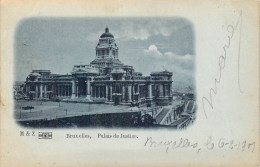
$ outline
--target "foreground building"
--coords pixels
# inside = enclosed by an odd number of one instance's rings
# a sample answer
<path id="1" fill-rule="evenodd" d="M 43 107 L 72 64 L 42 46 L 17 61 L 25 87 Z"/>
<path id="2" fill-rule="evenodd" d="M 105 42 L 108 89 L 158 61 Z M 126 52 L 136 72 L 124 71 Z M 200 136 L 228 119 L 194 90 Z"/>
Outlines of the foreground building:
<path id="1" fill-rule="evenodd" d="M 108 28 L 106 28 L 104 33 L 100 37 L 99 41 L 96 47 L 96 55 L 94 60 L 88 65 L 75 65 L 72 70 L 71 75 L 63 75 L 53 74 L 48 70 L 33 70 L 26 79 L 26 94 L 32 99 L 52 98 L 69 99 L 76 101 L 82 99 L 91 102 L 102 102 L 114 104 L 139 105 L 147 104 L 149 106 L 154 104 L 159 105 L 169 105 L 172 101 L 172 72 L 164 71 L 151 73 L 150 76 L 142 76 L 142 73 L 134 71 L 133 66 L 125 65 L 118 59 L 118 47 L 115 41 L 114 36 L 110 33 Z"/>

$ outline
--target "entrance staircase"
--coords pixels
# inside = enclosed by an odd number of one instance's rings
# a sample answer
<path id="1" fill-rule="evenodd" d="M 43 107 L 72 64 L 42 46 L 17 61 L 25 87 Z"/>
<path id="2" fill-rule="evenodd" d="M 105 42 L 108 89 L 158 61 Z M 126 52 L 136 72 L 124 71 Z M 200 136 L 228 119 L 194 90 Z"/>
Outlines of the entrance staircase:
<path id="1" fill-rule="evenodd" d="M 167 108 L 163 108 L 163 110 L 159 113 L 155 119 L 158 124 L 160 124 L 169 111 L 171 109 Z"/>

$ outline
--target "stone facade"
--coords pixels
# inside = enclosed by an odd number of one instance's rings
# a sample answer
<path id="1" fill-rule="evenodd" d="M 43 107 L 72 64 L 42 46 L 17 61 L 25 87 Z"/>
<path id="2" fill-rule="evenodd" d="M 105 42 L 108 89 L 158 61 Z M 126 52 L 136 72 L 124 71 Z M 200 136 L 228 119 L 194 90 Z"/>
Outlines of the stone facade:
<path id="1" fill-rule="evenodd" d="M 172 72 L 164 71 L 151 73 L 150 76 L 142 76 L 142 73 L 134 71 L 133 66 L 125 65 L 118 59 L 118 48 L 115 42 L 114 36 L 110 33 L 107 27 L 104 32 L 100 37 L 99 41 L 96 47 L 96 55 L 94 60 L 88 65 L 76 65 L 74 66 L 70 75 L 63 75 L 53 74 L 48 70 L 33 70 L 26 79 L 26 93 L 31 99 L 52 98 L 74 99 L 75 100 L 83 98 L 90 102 L 94 102 L 96 101 L 114 104 L 137 105 L 141 105 L 146 104 L 150 106 L 154 104 L 159 105 L 169 105 L 172 101 Z"/>

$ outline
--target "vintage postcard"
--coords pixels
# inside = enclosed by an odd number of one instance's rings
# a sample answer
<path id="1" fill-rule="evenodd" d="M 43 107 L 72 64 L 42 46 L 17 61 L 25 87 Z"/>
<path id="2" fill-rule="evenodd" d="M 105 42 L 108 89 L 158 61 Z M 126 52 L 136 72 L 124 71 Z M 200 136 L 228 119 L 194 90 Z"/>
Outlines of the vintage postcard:
<path id="1" fill-rule="evenodd" d="M 215 1 L 199 0 L 195 1 L 165 0 L 98 1 L 78 0 L 74 1 L 9 0 L 1 2 L 1 87 L 0 166 L 9 167 L 89 166 L 192 166 L 259 167 L 260 155 L 259 142 L 260 136 L 259 89 L 260 85 L 259 32 L 260 16 L 259 1 L 251 0 L 239 0 Z"/>

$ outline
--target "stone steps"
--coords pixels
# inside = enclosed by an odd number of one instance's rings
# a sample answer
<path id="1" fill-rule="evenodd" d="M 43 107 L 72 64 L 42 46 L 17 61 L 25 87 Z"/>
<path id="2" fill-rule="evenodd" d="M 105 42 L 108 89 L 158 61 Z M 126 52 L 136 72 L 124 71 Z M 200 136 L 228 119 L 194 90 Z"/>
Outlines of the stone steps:
<path id="1" fill-rule="evenodd" d="M 156 119 L 155 117 L 157 123 L 160 124 L 170 109 L 169 108 L 165 108 L 157 115 Z"/>

